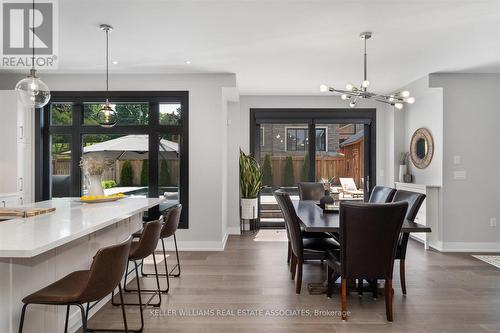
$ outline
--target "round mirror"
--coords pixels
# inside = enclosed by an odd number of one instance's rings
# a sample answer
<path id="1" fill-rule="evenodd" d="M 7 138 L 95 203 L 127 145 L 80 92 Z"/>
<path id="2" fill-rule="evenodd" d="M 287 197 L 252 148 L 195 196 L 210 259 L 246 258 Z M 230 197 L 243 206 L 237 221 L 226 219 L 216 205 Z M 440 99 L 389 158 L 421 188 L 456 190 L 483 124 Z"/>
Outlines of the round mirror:
<path id="1" fill-rule="evenodd" d="M 418 168 L 423 169 L 427 167 L 430 163 L 432 159 L 433 155 L 433 139 L 431 133 L 427 129 L 423 128 L 418 128 L 413 135 L 410 146 L 410 153 L 413 164 Z"/>

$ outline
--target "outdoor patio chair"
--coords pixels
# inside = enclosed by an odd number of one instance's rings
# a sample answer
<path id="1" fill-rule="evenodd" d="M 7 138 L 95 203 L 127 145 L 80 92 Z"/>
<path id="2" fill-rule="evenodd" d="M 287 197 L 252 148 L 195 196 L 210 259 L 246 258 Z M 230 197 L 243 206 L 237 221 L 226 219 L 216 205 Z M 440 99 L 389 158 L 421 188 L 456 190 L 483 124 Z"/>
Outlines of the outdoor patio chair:
<path id="1" fill-rule="evenodd" d="M 363 190 L 359 190 L 356 185 L 353 178 L 339 178 L 342 188 L 344 194 L 348 194 L 352 196 L 353 198 L 356 197 L 361 197 L 365 194 Z"/>

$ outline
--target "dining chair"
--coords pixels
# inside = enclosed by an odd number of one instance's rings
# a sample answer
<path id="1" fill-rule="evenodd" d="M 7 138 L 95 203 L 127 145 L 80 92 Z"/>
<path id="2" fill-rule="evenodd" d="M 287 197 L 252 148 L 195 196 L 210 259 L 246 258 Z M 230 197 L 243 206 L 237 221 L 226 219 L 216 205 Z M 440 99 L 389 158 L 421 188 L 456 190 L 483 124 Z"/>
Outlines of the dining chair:
<path id="1" fill-rule="evenodd" d="M 393 320 L 392 307 L 393 290 L 392 285 L 393 267 L 398 239 L 408 206 L 406 202 L 375 204 L 363 203 L 341 203 L 340 208 L 340 233 L 341 239 L 340 250 L 329 251 L 327 262 L 328 266 L 327 277 L 328 295 L 331 295 L 332 284 L 335 280 L 334 273 L 341 277 L 341 291 L 342 319 L 347 320 L 347 281 L 360 278 L 373 279 L 385 279 L 385 292 L 386 314 L 388 322 Z"/>
<path id="2" fill-rule="evenodd" d="M 368 202 L 371 203 L 384 203 L 391 202 L 396 192 L 396 189 L 388 187 L 378 185 L 373 188 L 373 189 L 369 198 Z"/>
<path id="3" fill-rule="evenodd" d="M 319 201 L 325 194 L 325 192 L 324 187 L 322 183 L 312 182 L 299 182 L 298 184 L 299 196 L 300 200 L 312 200 Z"/>
<path id="4" fill-rule="evenodd" d="M 391 202 L 408 202 L 408 209 L 406 215 L 406 220 L 410 221 L 414 221 L 421 206 L 426 197 L 425 194 L 402 190 L 397 190 Z M 399 237 L 397 249 L 396 254 L 396 259 L 399 259 L 400 263 L 400 281 L 403 295 L 406 295 L 405 263 L 407 247 L 409 238 L 409 233 L 402 233 Z"/>
<path id="5" fill-rule="evenodd" d="M 288 236 L 291 246 L 291 261 L 290 270 L 292 278 L 296 284 L 296 293 L 301 294 L 303 264 L 305 260 L 323 260 L 327 258 L 327 250 L 339 249 L 339 244 L 331 238 L 304 238 L 302 229 L 301 229 L 299 220 L 292 202 L 288 193 L 282 190 L 276 190 L 274 195 L 284 217 Z"/>

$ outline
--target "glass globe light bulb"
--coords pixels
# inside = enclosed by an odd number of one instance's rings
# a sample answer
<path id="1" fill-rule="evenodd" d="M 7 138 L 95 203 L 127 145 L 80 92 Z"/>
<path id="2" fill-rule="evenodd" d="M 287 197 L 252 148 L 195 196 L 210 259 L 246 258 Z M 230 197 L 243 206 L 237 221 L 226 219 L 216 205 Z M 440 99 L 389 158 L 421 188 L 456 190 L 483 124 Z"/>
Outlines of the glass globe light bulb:
<path id="1" fill-rule="evenodd" d="M 109 105 L 109 101 L 107 99 L 105 104 L 101 109 L 98 114 L 98 118 L 97 120 L 100 126 L 108 128 L 115 126 L 117 122 L 117 114 L 115 110 Z"/>
<path id="2" fill-rule="evenodd" d="M 341 97 L 342 100 L 346 100 L 347 99 L 347 95 L 346 94 L 342 94 Z"/>
<path id="3" fill-rule="evenodd" d="M 400 110 L 401 109 L 403 108 L 403 104 L 399 102 L 397 103 L 395 103 L 394 106 L 395 108 Z"/>
<path id="4" fill-rule="evenodd" d="M 413 97 L 408 97 L 406 100 L 407 103 L 410 104 L 414 104 L 415 102 L 415 98 Z"/>
<path id="5" fill-rule="evenodd" d="M 400 96 L 404 98 L 408 98 L 410 96 L 410 92 L 405 90 L 406 91 L 401 91 L 399 94 Z"/>
<path id="6" fill-rule="evenodd" d="M 323 84 L 319 87 L 320 92 L 327 92 L 329 91 L 329 87 L 327 85 Z"/>
<path id="7" fill-rule="evenodd" d="M 50 90 L 46 84 L 36 75 L 36 70 L 32 69 L 29 76 L 19 81 L 16 85 L 15 89 L 18 93 L 19 98 L 23 104 L 28 107 L 40 108 L 44 106 L 49 102 L 50 98 Z"/>
<path id="8" fill-rule="evenodd" d="M 353 101 L 349 103 L 349 106 L 352 108 L 354 108 L 356 105 L 357 104 Z"/>
<path id="9" fill-rule="evenodd" d="M 367 80 L 364 80 L 362 83 L 362 87 L 364 88 L 368 88 L 368 87 L 370 84 L 371 83 Z"/>
<path id="10" fill-rule="evenodd" d="M 347 84 L 346 85 L 346 90 L 352 91 L 354 87 L 353 84 L 349 83 Z"/>

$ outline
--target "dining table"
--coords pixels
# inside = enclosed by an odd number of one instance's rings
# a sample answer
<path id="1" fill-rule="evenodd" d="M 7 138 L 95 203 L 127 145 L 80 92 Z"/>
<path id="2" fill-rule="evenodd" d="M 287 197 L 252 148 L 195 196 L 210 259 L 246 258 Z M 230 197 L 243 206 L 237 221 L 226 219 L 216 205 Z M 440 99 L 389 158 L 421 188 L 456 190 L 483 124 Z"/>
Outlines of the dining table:
<path id="1" fill-rule="evenodd" d="M 292 202 L 294 207 L 303 231 L 310 232 L 317 232 L 340 233 L 340 221 L 338 207 L 336 211 L 324 212 L 320 206 L 318 201 L 310 200 L 297 200 Z M 403 223 L 401 230 L 403 237 L 409 237 L 409 233 L 430 233 L 432 228 L 412 221 L 406 220 Z M 308 283 L 308 289 L 310 294 L 320 294 L 326 292 L 326 282 L 321 283 Z"/>

